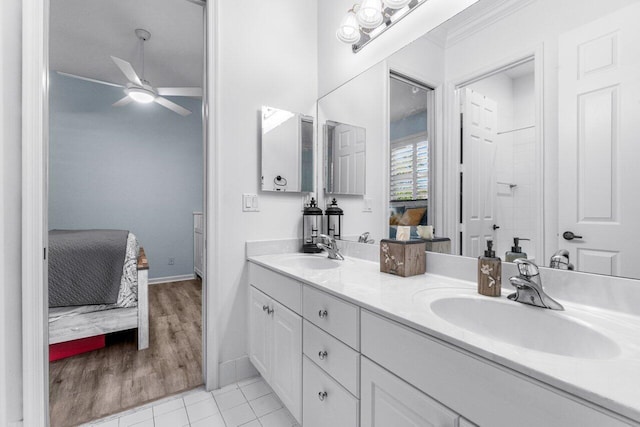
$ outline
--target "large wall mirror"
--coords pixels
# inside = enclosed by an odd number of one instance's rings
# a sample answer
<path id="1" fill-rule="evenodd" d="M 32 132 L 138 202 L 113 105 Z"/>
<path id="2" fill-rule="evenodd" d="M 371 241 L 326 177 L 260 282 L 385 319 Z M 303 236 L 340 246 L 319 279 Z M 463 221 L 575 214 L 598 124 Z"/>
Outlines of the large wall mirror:
<path id="1" fill-rule="evenodd" d="M 261 191 L 300 192 L 314 192 L 314 121 L 313 117 L 268 106 L 263 106 L 261 110 L 261 127 L 262 131 L 261 146 Z"/>
<path id="2" fill-rule="evenodd" d="M 540 265 L 549 266 L 552 257 L 560 252 L 579 271 L 635 278 L 640 278 L 640 263 L 636 262 L 634 243 L 640 240 L 640 206 L 634 193 L 634 184 L 640 181 L 640 147 L 635 141 L 640 133 L 640 56 L 637 46 L 640 30 L 635 23 L 640 17 L 640 2 L 629 0 L 585 3 L 579 0 L 482 0 L 319 100 L 319 123 L 332 119 L 365 127 L 367 138 L 365 197 L 345 201 L 344 235 L 356 235 L 368 230 L 376 241 L 393 235 L 393 222 L 401 220 L 407 210 L 425 209 L 415 225 L 434 225 L 436 236 L 451 239 L 451 254 L 478 257 L 488 239 L 492 239 L 502 260 L 513 258 L 513 247 Z"/>

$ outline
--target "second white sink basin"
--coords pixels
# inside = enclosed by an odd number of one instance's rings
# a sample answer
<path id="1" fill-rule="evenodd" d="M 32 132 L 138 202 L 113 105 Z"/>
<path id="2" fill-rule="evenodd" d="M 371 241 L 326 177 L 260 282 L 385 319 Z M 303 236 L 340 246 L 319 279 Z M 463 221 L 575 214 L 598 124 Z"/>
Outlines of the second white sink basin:
<path id="1" fill-rule="evenodd" d="M 587 359 L 612 359 L 620 354 L 620 347 L 613 341 L 587 324 L 567 317 L 565 313 L 542 308 L 532 307 L 504 299 L 494 299 L 472 296 L 452 296 L 432 300 L 429 305 L 434 314 L 446 321 L 465 330 L 499 341 L 537 351 L 559 355 Z"/>
<path id="2" fill-rule="evenodd" d="M 321 270 L 332 269 L 339 267 L 346 261 L 330 259 L 325 256 L 307 255 L 297 255 L 295 256 L 291 256 L 283 259 L 278 262 L 280 264 L 284 267 Z"/>

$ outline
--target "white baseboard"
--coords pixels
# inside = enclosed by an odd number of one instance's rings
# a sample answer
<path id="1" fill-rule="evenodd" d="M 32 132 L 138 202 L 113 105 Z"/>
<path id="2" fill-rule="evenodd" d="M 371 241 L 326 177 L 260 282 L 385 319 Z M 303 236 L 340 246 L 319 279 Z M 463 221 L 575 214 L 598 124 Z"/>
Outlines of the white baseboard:
<path id="1" fill-rule="evenodd" d="M 23 421 L 17 421 L 13 422 L 10 422 L 8 425 L 8 427 L 23 427 Z"/>
<path id="2" fill-rule="evenodd" d="M 173 282 L 191 280 L 195 279 L 195 274 L 189 274 L 185 275 L 171 276 L 155 278 L 151 278 L 148 280 L 148 284 L 151 285 L 156 285 L 154 284 Z"/>
<path id="3" fill-rule="evenodd" d="M 221 387 L 249 378 L 259 375 L 259 373 L 250 361 L 249 357 L 246 355 L 240 358 L 224 362 L 219 365 L 219 386 Z"/>

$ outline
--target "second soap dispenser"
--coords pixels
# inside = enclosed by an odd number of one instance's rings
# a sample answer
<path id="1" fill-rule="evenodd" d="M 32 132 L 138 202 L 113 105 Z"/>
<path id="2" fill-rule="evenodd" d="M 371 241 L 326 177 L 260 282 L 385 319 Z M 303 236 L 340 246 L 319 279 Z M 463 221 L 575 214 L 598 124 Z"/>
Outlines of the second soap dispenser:
<path id="1" fill-rule="evenodd" d="M 505 262 L 513 262 L 517 259 L 527 259 L 527 253 L 523 252 L 521 247 L 519 245 L 520 241 L 530 241 L 530 239 L 524 238 L 514 237 L 513 242 L 514 240 L 514 246 L 511 247 L 511 251 L 505 252 Z"/>
<path id="2" fill-rule="evenodd" d="M 478 287 L 478 293 L 486 296 L 497 297 L 501 296 L 501 279 L 502 275 L 501 268 L 501 259 L 495 256 L 495 252 L 492 247 L 493 245 L 493 240 L 487 240 L 487 248 L 484 253 L 484 256 L 478 257 L 478 271 L 477 275 Z"/>

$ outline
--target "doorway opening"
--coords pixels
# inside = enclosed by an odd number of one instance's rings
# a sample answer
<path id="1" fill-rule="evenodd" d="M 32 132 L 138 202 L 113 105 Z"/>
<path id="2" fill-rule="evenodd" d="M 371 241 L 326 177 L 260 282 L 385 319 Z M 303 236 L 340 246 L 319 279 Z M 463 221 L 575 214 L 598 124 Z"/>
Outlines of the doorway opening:
<path id="1" fill-rule="evenodd" d="M 162 1 L 156 7 L 164 13 L 150 14 L 143 1 L 112 3 L 50 0 L 49 33 L 48 107 L 47 194 L 48 267 L 49 339 L 49 396 L 50 424 L 56 426 L 80 424 L 202 385 L 204 368 L 203 292 L 207 282 L 204 264 L 206 169 L 206 129 L 202 95 L 205 88 L 205 8 L 195 3 Z"/>
<path id="2" fill-rule="evenodd" d="M 459 127 L 460 131 L 459 182 L 459 203 L 458 216 L 459 228 L 457 253 L 464 256 L 479 257 L 490 239 L 493 245 L 498 256 L 509 261 L 519 257 L 535 260 L 537 255 L 543 249 L 538 225 L 541 220 L 539 207 L 541 182 L 539 173 L 541 150 L 538 136 L 536 107 L 537 101 L 534 57 L 529 57 L 492 71 L 458 86 L 457 93 L 460 102 Z"/>
<path id="3" fill-rule="evenodd" d="M 409 227 L 410 238 L 419 238 L 420 226 L 432 225 L 432 164 L 433 143 L 432 138 L 435 112 L 434 103 L 434 90 L 429 86 L 392 71 L 389 76 L 390 128 L 389 139 L 390 143 L 389 160 L 389 223 L 388 238 L 396 238 L 400 227 Z"/>

